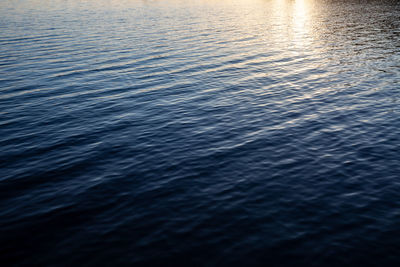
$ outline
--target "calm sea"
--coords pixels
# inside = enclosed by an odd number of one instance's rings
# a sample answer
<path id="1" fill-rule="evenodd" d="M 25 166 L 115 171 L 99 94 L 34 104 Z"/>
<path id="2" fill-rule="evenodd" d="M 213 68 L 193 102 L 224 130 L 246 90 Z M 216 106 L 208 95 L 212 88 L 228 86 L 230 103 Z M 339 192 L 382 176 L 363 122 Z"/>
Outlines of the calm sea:
<path id="1" fill-rule="evenodd" d="M 268 0 L 1 0 L 0 5 L 0 265 L 78 266 L 384 266 L 400 264 L 400 50 L 400 1 Z"/>

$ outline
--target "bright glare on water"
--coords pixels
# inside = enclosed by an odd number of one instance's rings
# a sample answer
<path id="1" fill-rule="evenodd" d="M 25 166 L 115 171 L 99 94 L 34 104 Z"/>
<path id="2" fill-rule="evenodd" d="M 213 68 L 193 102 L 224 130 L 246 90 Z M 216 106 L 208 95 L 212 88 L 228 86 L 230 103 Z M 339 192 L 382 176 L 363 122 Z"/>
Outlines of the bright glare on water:
<path id="1" fill-rule="evenodd" d="M 94 0 L 2 0 L 0 6 L 0 265 L 171 266 L 393 266 L 400 264 L 400 118 L 399 114 L 400 76 L 400 5 L 398 1 L 371 0 Z"/>

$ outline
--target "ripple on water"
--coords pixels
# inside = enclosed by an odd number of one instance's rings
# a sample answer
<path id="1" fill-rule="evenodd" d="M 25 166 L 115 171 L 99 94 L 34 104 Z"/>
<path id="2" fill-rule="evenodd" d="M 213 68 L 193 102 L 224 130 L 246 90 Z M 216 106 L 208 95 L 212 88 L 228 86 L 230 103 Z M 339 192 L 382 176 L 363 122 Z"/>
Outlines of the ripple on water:
<path id="1" fill-rule="evenodd" d="M 398 263 L 399 237 L 398 218 L 400 140 L 397 98 L 399 79 L 399 4 L 395 1 L 280 1 L 276 0 L 192 1 L 52 1 L 45 4 L 24 0 L 17 4 L 10 1 L 0 3 L 0 188 L 1 263 L 13 264 L 161 265 L 266 265 L 393 265 Z"/>

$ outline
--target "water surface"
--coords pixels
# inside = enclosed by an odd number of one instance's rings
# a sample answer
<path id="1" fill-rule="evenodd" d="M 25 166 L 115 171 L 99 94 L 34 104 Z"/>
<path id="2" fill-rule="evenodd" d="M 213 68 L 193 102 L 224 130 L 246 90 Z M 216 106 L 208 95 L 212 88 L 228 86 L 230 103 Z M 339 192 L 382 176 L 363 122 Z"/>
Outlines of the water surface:
<path id="1" fill-rule="evenodd" d="M 59 265 L 208 266 L 271 266 L 303 265 L 358 266 L 399 264 L 400 238 L 400 132 L 399 99 L 400 65 L 400 5 L 395 1 L 255 0 L 166 0 L 162 1 L 108 0 L 66 1 L 4 0 L 0 4 L 0 259 L 3 264 Z"/>

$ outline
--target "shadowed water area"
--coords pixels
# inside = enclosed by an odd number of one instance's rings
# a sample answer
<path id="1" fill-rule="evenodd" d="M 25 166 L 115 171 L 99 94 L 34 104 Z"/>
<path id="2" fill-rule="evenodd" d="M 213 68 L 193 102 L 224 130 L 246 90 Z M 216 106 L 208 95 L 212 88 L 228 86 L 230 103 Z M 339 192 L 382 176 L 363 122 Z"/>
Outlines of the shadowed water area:
<path id="1" fill-rule="evenodd" d="M 396 1 L 244 0 L 142 0 L 69 0 L 65 1 L 3 0 L 0 4 L 0 265 L 17 264 L 76 266 L 120 265 L 143 266 L 378 266 L 400 264 L 400 102 L 400 3 Z"/>

